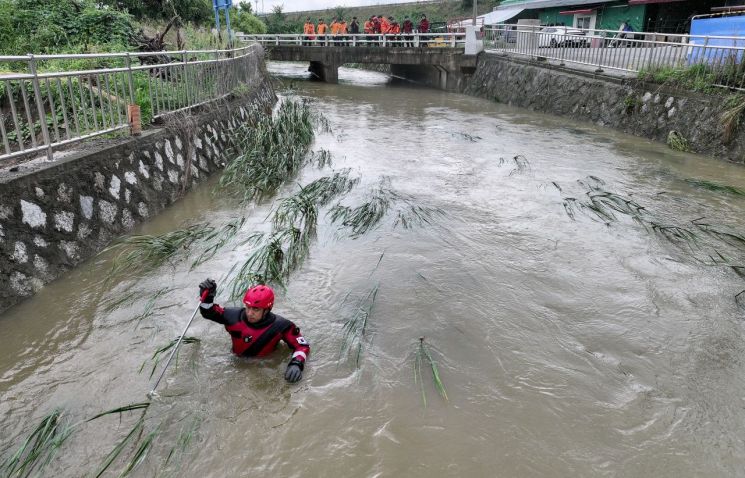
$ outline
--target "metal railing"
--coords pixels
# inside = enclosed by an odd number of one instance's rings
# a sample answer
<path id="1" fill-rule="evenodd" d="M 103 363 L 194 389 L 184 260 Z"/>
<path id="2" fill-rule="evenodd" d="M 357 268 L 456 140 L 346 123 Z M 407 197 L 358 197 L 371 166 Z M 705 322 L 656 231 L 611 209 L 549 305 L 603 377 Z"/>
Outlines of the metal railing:
<path id="1" fill-rule="evenodd" d="M 0 73 L 0 134 L 2 138 L 0 161 L 25 155 L 44 154 L 51 160 L 54 148 L 129 128 L 128 105 L 139 105 L 144 121 L 152 121 L 167 113 L 187 108 L 228 94 L 246 78 L 251 76 L 251 50 L 258 47 L 246 46 L 231 50 L 207 50 L 142 53 L 0 56 L 0 71 L 13 73 Z"/>
<path id="2" fill-rule="evenodd" d="M 350 47 L 399 47 L 418 48 L 422 47 L 441 48 L 464 48 L 466 40 L 465 33 L 418 33 L 414 32 L 409 34 L 372 34 L 316 35 L 292 34 L 237 35 L 237 40 L 245 42 L 255 42 L 267 46 L 302 46 L 325 47 L 341 46 Z"/>
<path id="3" fill-rule="evenodd" d="M 653 72 L 663 69 L 676 70 L 682 74 L 690 76 L 691 81 L 702 81 L 714 86 L 745 90 L 745 37 L 705 36 L 579 29 L 563 27 L 541 27 L 517 25 L 497 25 L 484 29 L 484 47 L 488 51 L 556 61 L 561 65 L 570 64 L 594 67 L 596 71 L 611 70 L 634 73 Z"/>

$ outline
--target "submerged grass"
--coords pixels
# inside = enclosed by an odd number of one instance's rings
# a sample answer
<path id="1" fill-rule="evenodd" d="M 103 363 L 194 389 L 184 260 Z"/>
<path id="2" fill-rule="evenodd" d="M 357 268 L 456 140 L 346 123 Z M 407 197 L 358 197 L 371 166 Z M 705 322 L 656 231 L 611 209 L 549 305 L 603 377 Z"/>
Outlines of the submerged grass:
<path id="1" fill-rule="evenodd" d="M 511 169 L 509 175 L 520 174 L 532 171 L 531 170 L 530 164 L 526 157 L 522 155 L 517 155 L 508 160 L 500 156 L 499 162 L 499 166 L 508 165 L 513 165 L 513 169 Z"/>
<path id="2" fill-rule="evenodd" d="M 412 197 L 399 192 L 392 188 L 388 177 L 382 177 L 379 185 L 371 190 L 365 202 L 357 206 L 353 207 L 337 203 L 328 213 L 332 222 L 339 223 L 342 227 L 350 229 L 352 238 L 357 238 L 376 228 L 391 209 L 395 211 L 395 219 L 393 227 L 401 226 L 407 229 L 417 225 L 428 224 L 437 216 L 445 214 L 440 208 L 427 207 L 418 205 Z"/>
<path id="3" fill-rule="evenodd" d="M 175 346 L 179 342 L 179 337 L 177 337 L 168 343 L 158 348 L 154 353 L 150 359 L 153 363 L 149 377 L 152 378 L 164 354 Z M 201 339 L 189 336 L 185 336 L 182 341 L 183 344 L 190 344 L 201 343 Z M 140 368 L 141 373 L 145 367 L 146 362 L 143 362 Z M 176 355 L 176 359 L 178 362 L 178 356 L 179 350 Z"/>
<path id="4" fill-rule="evenodd" d="M 729 185 L 724 185 L 717 183 L 705 180 L 693 179 L 686 179 L 685 182 L 694 187 L 700 189 L 708 190 L 708 191 L 724 193 L 739 196 L 745 196 L 745 190 L 740 189 Z"/>
<path id="5" fill-rule="evenodd" d="M 441 379 L 437 365 L 432 356 L 425 342 L 425 338 L 420 336 L 415 355 L 414 374 L 415 383 L 419 383 L 424 407 L 427 406 L 426 394 L 423 380 L 422 369 L 427 366 L 431 369 L 434 385 L 438 393 L 445 401 L 449 401 L 444 384 Z"/>
<path id="6" fill-rule="evenodd" d="M 247 240 L 254 248 L 231 282 L 231 298 L 239 297 L 249 287 L 256 284 L 271 284 L 283 287 L 292 272 L 298 268 L 308 256 L 311 243 L 315 237 L 318 218 L 318 210 L 335 198 L 348 192 L 358 183 L 358 178 L 349 178 L 350 170 L 346 169 L 329 176 L 323 177 L 303 186 L 293 195 L 280 199 L 272 210 L 271 217 L 272 230 L 268 233 L 253 233 Z"/>
<path id="7" fill-rule="evenodd" d="M 287 178 L 295 175 L 310 158 L 306 153 L 314 137 L 314 126 L 324 121 L 319 116 L 313 113 L 308 102 L 304 100 L 288 99 L 281 104 L 275 117 L 264 116 L 254 123 L 244 123 L 232 137 L 232 144 L 239 154 L 226 166 L 218 185 L 225 190 L 232 191 L 244 201 L 260 200 L 274 193 Z M 314 161 L 325 164 L 330 160 L 330 154 L 326 152 Z"/>
<path id="8" fill-rule="evenodd" d="M 359 368 L 361 361 L 363 345 L 364 345 L 368 321 L 372 312 L 380 285 L 376 285 L 356 304 L 353 314 L 346 320 L 342 330 L 342 342 L 339 354 L 339 360 L 341 361 L 343 357 L 348 357 L 351 353 L 355 368 Z"/>
<path id="9" fill-rule="evenodd" d="M 741 263 L 745 250 L 745 235 L 730 231 L 726 227 L 714 225 L 705 222 L 705 218 L 699 218 L 684 222 L 677 220 L 670 221 L 656 216 L 634 200 L 607 190 L 603 181 L 593 176 L 577 182 L 586 190 L 582 198 L 563 197 L 563 206 L 567 214 L 572 220 L 576 220 L 578 215 L 582 214 L 593 220 L 599 221 L 609 226 L 624 217 L 629 218 L 666 243 L 672 245 L 690 259 L 708 266 L 727 267 L 740 276 L 745 277 L 745 264 Z M 731 194 L 740 194 L 739 190 L 707 181 L 687 180 L 695 186 Z M 556 188 L 561 192 L 561 187 Z"/>
<path id="10" fill-rule="evenodd" d="M 184 258 L 182 254 L 198 247 L 203 248 L 191 266 L 193 268 L 212 258 L 217 252 L 231 242 L 241 229 L 245 222 L 245 218 L 239 218 L 218 227 L 205 223 L 194 224 L 185 228 L 158 235 L 140 235 L 130 236 L 109 247 L 108 250 L 119 249 L 121 250 L 114 260 L 114 265 L 110 273 L 109 277 L 125 272 L 132 273 L 143 273 L 154 269 L 167 263 L 175 263 Z"/>
<path id="11" fill-rule="evenodd" d="M 63 424 L 63 412 L 60 408 L 55 410 L 44 416 L 40 422 L 24 441 L 15 453 L 4 461 L 0 466 L 1 476 L 9 478 L 23 478 L 33 476 L 44 476 L 44 470 L 58 452 L 61 447 L 72 434 L 74 426 Z"/>

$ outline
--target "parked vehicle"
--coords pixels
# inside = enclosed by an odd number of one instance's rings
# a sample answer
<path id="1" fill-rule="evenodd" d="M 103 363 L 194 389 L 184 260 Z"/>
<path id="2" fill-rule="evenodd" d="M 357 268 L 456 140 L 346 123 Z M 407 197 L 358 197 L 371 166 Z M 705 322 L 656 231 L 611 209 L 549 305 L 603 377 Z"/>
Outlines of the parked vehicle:
<path id="1" fill-rule="evenodd" d="M 590 39 L 585 36 L 585 32 L 581 30 L 562 26 L 543 27 L 538 33 L 538 47 L 549 47 L 553 48 L 560 47 L 590 47 Z"/>

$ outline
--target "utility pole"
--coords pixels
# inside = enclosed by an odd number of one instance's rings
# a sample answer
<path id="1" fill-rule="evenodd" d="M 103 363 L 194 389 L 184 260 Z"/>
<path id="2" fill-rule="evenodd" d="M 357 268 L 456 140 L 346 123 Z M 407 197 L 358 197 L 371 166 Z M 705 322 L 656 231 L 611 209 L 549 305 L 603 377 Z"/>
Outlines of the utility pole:
<path id="1" fill-rule="evenodd" d="M 477 22 L 477 0 L 473 0 L 473 25 L 476 26 Z"/>

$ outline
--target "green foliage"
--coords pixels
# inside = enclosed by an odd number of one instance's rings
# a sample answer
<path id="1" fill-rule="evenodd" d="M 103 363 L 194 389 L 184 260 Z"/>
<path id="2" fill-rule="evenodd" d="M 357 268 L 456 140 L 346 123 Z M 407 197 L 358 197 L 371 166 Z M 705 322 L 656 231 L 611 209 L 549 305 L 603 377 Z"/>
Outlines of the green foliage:
<path id="1" fill-rule="evenodd" d="M 240 8 L 231 8 L 230 12 L 231 18 L 231 26 L 234 31 L 249 34 L 263 34 L 267 33 L 267 25 L 257 17 L 251 13 L 250 4 L 246 2 L 239 4 Z M 244 7 L 249 4 L 248 8 Z"/>
<path id="2" fill-rule="evenodd" d="M 134 19 L 129 14 L 107 8 L 101 8 L 91 0 L 0 0 L 0 52 L 5 55 L 15 55 L 70 52 L 87 52 L 90 45 L 117 45 L 120 50 L 126 45 L 130 36 L 134 31 Z"/>
<path id="3" fill-rule="evenodd" d="M 683 135 L 678 132 L 673 130 L 669 132 L 667 139 L 667 143 L 670 148 L 674 150 L 686 152 L 690 151 L 689 143 Z"/>
<path id="4" fill-rule="evenodd" d="M 208 0 L 101 0 L 102 4 L 115 9 L 126 11 L 130 14 L 139 19 L 149 19 L 160 20 L 169 19 L 177 15 L 185 22 L 205 23 L 210 21 L 213 17 L 212 8 L 212 3 Z"/>
<path id="5" fill-rule="evenodd" d="M 716 67 L 708 64 L 700 64 L 684 67 L 674 67 L 666 66 L 644 69 L 639 72 L 639 78 L 644 81 L 663 84 L 677 88 L 707 93 L 716 93 L 725 91 L 721 86 L 732 87 L 741 87 L 743 75 L 745 71 L 745 63 L 732 60 Z"/>

